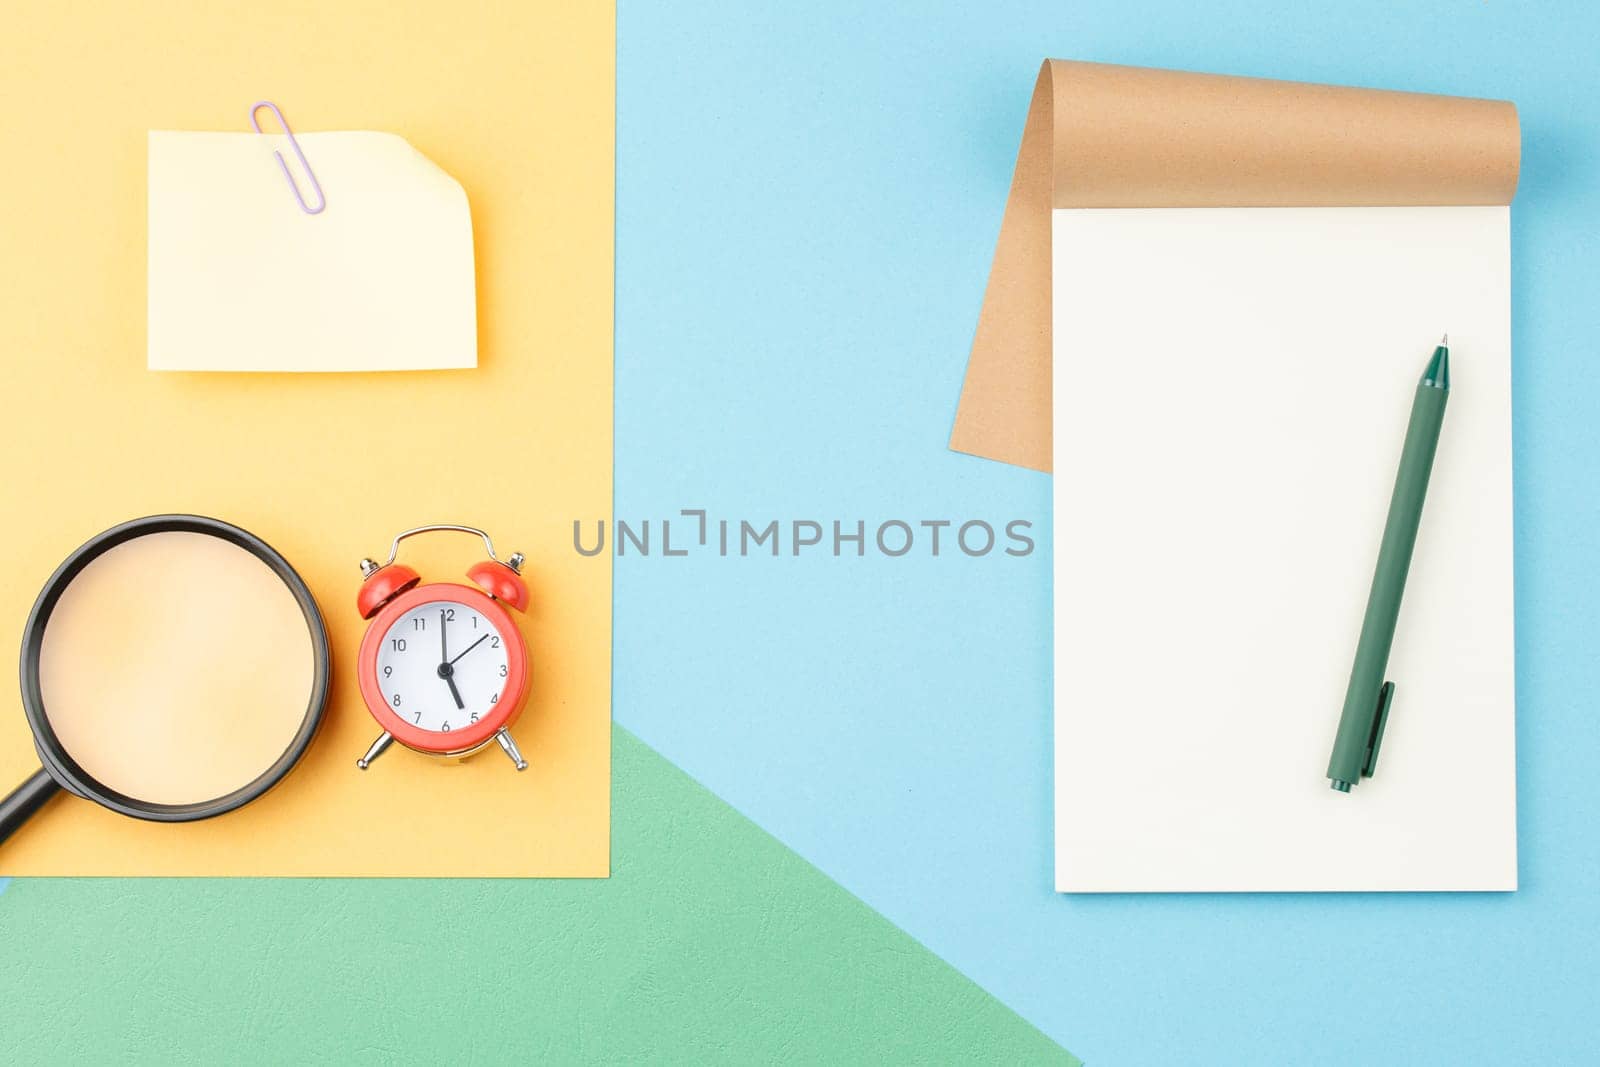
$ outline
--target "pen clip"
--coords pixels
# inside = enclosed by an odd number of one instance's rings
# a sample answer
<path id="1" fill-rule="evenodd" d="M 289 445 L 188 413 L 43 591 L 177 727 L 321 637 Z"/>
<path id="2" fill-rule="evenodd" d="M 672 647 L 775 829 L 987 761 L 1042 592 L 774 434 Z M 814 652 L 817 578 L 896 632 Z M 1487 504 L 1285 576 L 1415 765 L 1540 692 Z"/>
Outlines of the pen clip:
<path id="1" fill-rule="evenodd" d="M 1376 762 L 1395 688 L 1394 683 L 1386 681 L 1381 687 L 1368 738 L 1361 773 L 1362 777 L 1373 777 Z"/>

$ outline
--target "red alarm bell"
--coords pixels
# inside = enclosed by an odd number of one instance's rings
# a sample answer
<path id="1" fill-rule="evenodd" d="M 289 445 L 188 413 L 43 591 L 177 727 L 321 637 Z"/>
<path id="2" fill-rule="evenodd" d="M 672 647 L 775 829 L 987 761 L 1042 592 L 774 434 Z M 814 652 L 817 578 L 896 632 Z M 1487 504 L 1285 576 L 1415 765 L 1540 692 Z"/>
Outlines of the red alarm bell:
<path id="1" fill-rule="evenodd" d="M 371 620 L 358 653 L 357 674 L 364 701 L 383 732 L 357 764 L 363 771 L 395 741 L 425 755 L 461 759 L 471 755 L 496 741 L 520 772 L 528 766 L 508 732 L 521 710 L 528 688 L 527 646 L 507 608 L 522 612 L 529 604 L 528 588 L 520 575 L 521 552 L 499 561 L 488 535 L 480 529 L 454 524 L 435 524 L 408 530 L 395 537 L 387 562 L 360 561 L 364 580 L 356 599 L 361 617 Z M 437 530 L 469 533 L 481 537 L 490 558 L 471 566 L 466 574 L 476 587 L 453 583 L 423 583 L 416 570 L 395 562 L 401 540 Z"/>

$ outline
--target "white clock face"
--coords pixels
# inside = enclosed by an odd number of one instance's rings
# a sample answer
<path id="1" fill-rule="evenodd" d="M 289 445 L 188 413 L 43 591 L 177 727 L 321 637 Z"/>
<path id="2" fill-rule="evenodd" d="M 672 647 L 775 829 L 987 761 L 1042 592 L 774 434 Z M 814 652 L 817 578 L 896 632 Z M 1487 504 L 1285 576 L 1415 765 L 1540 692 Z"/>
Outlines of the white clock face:
<path id="1" fill-rule="evenodd" d="M 515 638 L 501 633 L 485 615 L 462 603 L 443 600 L 424 603 L 401 615 L 383 636 L 377 657 L 378 688 L 394 713 L 417 728 L 444 734 L 470 726 L 497 711 L 508 683 L 508 641 Z"/>

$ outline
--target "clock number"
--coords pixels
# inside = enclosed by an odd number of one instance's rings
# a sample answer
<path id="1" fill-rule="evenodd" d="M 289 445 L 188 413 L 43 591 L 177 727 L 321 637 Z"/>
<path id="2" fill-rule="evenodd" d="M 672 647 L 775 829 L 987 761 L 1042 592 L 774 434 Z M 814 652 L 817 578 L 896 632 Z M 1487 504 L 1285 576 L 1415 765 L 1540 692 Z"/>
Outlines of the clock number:
<path id="1" fill-rule="evenodd" d="M 427 619 L 421 616 L 413 618 L 414 631 L 425 631 Z"/>
<path id="2" fill-rule="evenodd" d="M 447 608 L 444 613 L 446 621 L 455 621 L 455 612 L 453 608 Z"/>
<path id="3" fill-rule="evenodd" d="M 398 707 L 401 705 L 402 701 L 401 694 L 397 692 L 393 695 L 392 702 L 393 706 Z"/>
<path id="4" fill-rule="evenodd" d="M 394 651 L 401 652 L 405 651 L 407 646 L 405 638 L 392 638 L 391 644 Z"/>
<path id="5" fill-rule="evenodd" d="M 499 695 L 498 693 L 492 695 L 490 701 L 491 705 L 497 704 Z"/>
<path id="6" fill-rule="evenodd" d="M 478 616 L 474 615 L 471 620 L 474 629 L 478 628 Z"/>
<path id="7" fill-rule="evenodd" d="M 420 724 L 421 710 L 415 713 L 414 723 Z"/>
<path id="8" fill-rule="evenodd" d="M 478 713 L 472 713 L 470 717 L 470 722 L 476 723 L 479 719 Z"/>
<path id="9" fill-rule="evenodd" d="M 392 672 L 393 670 L 392 666 L 385 665 L 383 669 L 383 673 L 386 678 L 392 676 Z"/>
<path id="10" fill-rule="evenodd" d="M 499 636 L 494 636 L 491 640 L 490 647 L 495 648 L 499 648 L 501 643 Z"/>
<path id="11" fill-rule="evenodd" d="M 499 675 L 502 677 L 506 677 L 508 673 L 508 668 L 506 664 L 500 664 Z"/>
<path id="12" fill-rule="evenodd" d="M 447 733 L 451 731 L 451 726 L 447 721 L 442 723 L 441 728 L 441 732 Z"/>

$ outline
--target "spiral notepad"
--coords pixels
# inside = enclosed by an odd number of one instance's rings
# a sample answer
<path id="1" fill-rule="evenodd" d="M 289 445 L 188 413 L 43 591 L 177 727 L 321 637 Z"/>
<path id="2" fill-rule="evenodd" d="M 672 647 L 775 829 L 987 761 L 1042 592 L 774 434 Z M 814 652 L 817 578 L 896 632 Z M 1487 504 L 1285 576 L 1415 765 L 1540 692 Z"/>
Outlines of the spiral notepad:
<path id="1" fill-rule="evenodd" d="M 1516 888 L 1510 368 L 1509 204 L 1517 183 L 1519 138 L 1515 110 L 1506 103 L 1050 61 L 1034 97 L 951 443 L 956 449 L 1054 472 L 1056 885 L 1064 891 L 1506 890 Z M 1379 772 L 1350 797 L 1330 790 L 1325 773 L 1419 363 L 1448 329 L 1455 380 L 1388 674 L 1398 683 Z"/>

